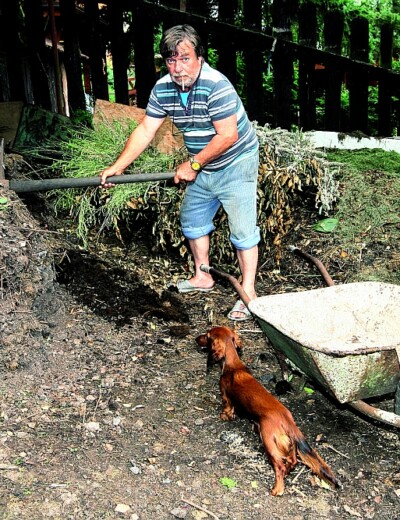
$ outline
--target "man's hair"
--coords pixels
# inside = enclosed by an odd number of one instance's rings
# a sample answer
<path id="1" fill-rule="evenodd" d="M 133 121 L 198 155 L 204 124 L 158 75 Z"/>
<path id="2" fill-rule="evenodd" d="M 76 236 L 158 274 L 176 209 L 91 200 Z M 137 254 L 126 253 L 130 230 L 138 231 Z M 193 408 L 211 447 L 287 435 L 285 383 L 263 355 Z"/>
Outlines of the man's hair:
<path id="1" fill-rule="evenodd" d="M 184 40 L 188 40 L 193 46 L 197 57 L 203 56 L 204 50 L 199 36 L 195 29 L 189 25 L 185 24 L 175 26 L 165 31 L 160 44 L 160 52 L 164 59 L 178 55 L 177 54 L 177 46 Z"/>

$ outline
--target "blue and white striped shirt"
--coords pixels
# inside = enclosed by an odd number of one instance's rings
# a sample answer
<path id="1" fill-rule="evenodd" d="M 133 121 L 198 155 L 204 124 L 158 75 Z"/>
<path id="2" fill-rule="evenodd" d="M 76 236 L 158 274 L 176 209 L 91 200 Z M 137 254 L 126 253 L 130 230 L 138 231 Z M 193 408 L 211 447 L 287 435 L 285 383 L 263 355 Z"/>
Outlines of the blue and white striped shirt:
<path id="1" fill-rule="evenodd" d="M 147 116 L 158 118 L 164 118 L 168 115 L 176 126 L 183 134 L 184 141 L 189 153 L 193 155 L 202 151 L 216 133 L 213 125 L 213 121 L 218 121 L 237 114 L 238 140 L 225 152 L 219 157 L 205 166 L 203 171 L 211 173 L 223 169 L 237 161 L 242 159 L 248 154 L 254 154 L 258 148 L 258 140 L 254 129 L 246 114 L 241 100 L 229 80 L 222 74 L 205 63 L 203 63 L 199 76 L 190 91 L 186 107 L 182 101 L 178 87 L 169 74 L 158 80 L 151 93 L 146 111 Z"/>

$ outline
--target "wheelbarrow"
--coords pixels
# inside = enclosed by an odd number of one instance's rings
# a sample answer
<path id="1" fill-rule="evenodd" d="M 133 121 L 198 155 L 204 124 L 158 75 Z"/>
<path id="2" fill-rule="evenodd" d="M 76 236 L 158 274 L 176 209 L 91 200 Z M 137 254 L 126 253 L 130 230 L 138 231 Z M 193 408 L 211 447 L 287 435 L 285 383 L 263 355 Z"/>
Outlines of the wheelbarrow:
<path id="1" fill-rule="evenodd" d="M 335 285 L 321 262 L 297 248 L 291 247 L 294 253 L 309 260 L 318 267 L 328 286 L 324 288 L 258 297 L 251 301 L 233 276 L 207 266 L 202 266 L 203 271 L 228 280 L 256 319 L 276 352 L 278 360 L 287 359 L 310 380 L 321 386 L 341 404 L 345 404 L 374 419 L 400 428 L 400 285 L 375 282 L 363 282 Z M 394 413 L 377 408 L 367 403 L 365 399 L 378 397 L 395 393 Z"/>

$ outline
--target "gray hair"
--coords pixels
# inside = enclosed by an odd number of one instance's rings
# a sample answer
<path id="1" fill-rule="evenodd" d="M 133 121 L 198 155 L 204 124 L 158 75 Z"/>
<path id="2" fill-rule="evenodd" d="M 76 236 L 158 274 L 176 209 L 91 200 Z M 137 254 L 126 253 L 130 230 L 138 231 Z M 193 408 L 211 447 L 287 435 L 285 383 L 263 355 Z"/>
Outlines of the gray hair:
<path id="1" fill-rule="evenodd" d="M 177 55 L 177 46 L 184 40 L 188 40 L 193 46 L 197 57 L 203 56 L 204 50 L 199 36 L 196 30 L 192 26 L 184 24 L 175 26 L 165 31 L 160 43 L 160 52 L 164 59 Z"/>

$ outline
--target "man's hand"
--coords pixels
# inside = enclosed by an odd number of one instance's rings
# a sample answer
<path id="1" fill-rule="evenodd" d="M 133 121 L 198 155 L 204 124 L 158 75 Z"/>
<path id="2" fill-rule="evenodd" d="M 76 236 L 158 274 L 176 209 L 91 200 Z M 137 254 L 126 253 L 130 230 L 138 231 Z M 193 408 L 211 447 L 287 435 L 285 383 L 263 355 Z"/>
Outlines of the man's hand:
<path id="1" fill-rule="evenodd" d="M 187 161 L 183 163 L 177 168 L 174 178 L 174 183 L 177 184 L 184 182 L 190 182 L 195 180 L 197 175 L 197 172 L 196 172 L 191 168 L 190 161 Z"/>
<path id="2" fill-rule="evenodd" d="M 107 189 L 112 187 L 116 185 L 115 184 L 107 182 L 107 178 L 113 176 L 118 175 L 122 175 L 124 174 L 124 170 L 120 168 L 118 168 L 113 165 L 112 165 L 101 172 L 100 177 L 100 181 L 101 187 Z"/>
<path id="3" fill-rule="evenodd" d="M 106 181 L 107 178 L 114 175 L 122 175 L 127 167 L 144 151 L 153 139 L 157 131 L 165 120 L 162 118 L 153 118 L 146 115 L 145 116 L 142 121 L 132 133 L 128 139 L 122 152 L 115 163 L 101 172 L 100 177 L 100 183 L 103 188 L 109 188 L 115 185 Z"/>

